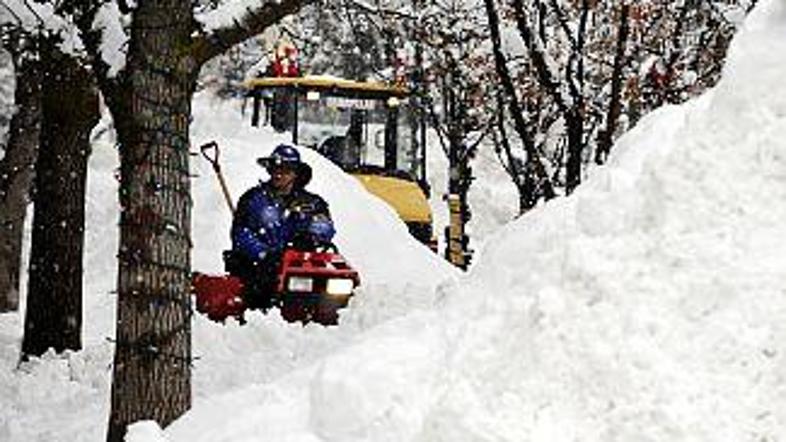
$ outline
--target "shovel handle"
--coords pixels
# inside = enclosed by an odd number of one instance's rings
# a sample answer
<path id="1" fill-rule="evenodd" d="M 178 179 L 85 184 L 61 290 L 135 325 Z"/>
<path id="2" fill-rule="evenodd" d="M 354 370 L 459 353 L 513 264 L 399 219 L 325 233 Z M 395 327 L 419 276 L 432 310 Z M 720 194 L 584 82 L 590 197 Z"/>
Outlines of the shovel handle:
<path id="1" fill-rule="evenodd" d="M 201 146 L 200 150 L 203 156 L 211 165 L 215 172 L 225 200 L 231 212 L 235 213 L 235 208 L 232 202 L 228 187 L 221 172 L 219 161 L 219 147 L 215 141 L 211 141 Z"/>
<path id="2" fill-rule="evenodd" d="M 201 145 L 200 150 L 203 156 L 211 165 L 216 172 L 220 171 L 219 156 L 219 149 L 217 143 L 214 141 Z"/>

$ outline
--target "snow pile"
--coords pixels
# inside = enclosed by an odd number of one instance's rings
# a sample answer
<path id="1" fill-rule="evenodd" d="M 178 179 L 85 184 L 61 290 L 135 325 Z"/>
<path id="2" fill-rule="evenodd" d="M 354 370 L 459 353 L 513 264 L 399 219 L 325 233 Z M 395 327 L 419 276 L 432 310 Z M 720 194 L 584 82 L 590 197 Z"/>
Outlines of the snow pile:
<path id="1" fill-rule="evenodd" d="M 142 421 L 131 425 L 128 427 L 127 432 L 124 438 L 125 442 L 168 442 L 158 424 L 152 421 Z"/>
<path id="2" fill-rule="evenodd" d="M 424 424 L 424 440 L 626 441 L 631 440 L 776 440 L 786 434 L 784 355 L 786 307 L 786 224 L 786 93 L 781 85 L 786 72 L 786 5 L 780 1 L 763 2 L 732 46 L 724 78 L 712 93 L 683 107 L 665 109 L 645 119 L 637 129 L 620 140 L 613 163 L 595 174 L 573 197 L 558 201 L 508 227 L 489 243 L 472 274 L 472 280 L 449 305 L 454 317 L 471 313 L 462 323 L 449 324 L 450 346 L 457 349 L 448 362 L 450 383 Z"/>
<path id="3" fill-rule="evenodd" d="M 369 330 L 343 349 L 284 378 L 199 403 L 166 432 L 171 441 L 289 440 L 308 441 L 658 440 L 773 440 L 786 433 L 784 369 L 786 252 L 784 219 L 786 212 L 786 94 L 779 83 L 786 73 L 786 16 L 782 2 L 763 2 L 732 47 L 726 77 L 714 92 L 684 106 L 665 109 L 645 119 L 635 131 L 621 140 L 614 163 L 599 171 L 574 196 L 554 202 L 502 230 L 479 256 L 477 267 L 462 284 L 440 286 L 441 308 L 400 317 Z"/>
<path id="4" fill-rule="evenodd" d="M 215 324 L 197 316 L 194 323 L 194 408 L 162 433 L 151 421 L 132 425 L 127 439 L 134 442 L 221 441 L 550 441 L 774 441 L 786 435 L 786 358 L 786 242 L 786 110 L 786 4 L 781 0 L 763 0 L 733 43 L 724 79 L 713 92 L 684 106 L 663 109 L 645 119 L 615 147 L 613 163 L 599 170 L 573 196 L 548 203 L 490 237 L 476 259 L 476 267 L 463 279 L 408 236 L 392 211 L 321 157 L 303 152 L 316 171 L 312 189 L 327 198 L 339 227 L 338 246 L 363 275 L 363 288 L 335 328 L 286 324 L 274 315 L 250 314 L 247 326 Z M 89 182 L 84 351 L 59 356 L 47 355 L 15 369 L 22 326 L 18 315 L 0 315 L 0 441 L 102 441 L 108 412 L 111 345 L 103 339 L 113 334 L 116 233 L 116 151 L 103 139 L 94 147 Z M 195 100 L 194 144 L 216 139 L 222 148 L 221 162 L 234 198 L 264 175 L 252 159 L 268 154 L 286 136 L 248 127 L 229 106 L 201 97 Z M 228 247 L 229 215 L 207 162 L 194 158 L 193 268 L 211 273 L 221 271 L 220 251 Z M 490 211 L 482 219 L 502 219 Z"/>

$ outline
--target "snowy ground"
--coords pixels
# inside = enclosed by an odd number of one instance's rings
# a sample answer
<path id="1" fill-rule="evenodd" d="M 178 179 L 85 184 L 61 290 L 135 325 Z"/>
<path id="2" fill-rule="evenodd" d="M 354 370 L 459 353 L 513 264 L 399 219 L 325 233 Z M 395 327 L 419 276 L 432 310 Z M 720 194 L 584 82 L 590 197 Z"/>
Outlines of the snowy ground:
<path id="1" fill-rule="evenodd" d="M 733 44 L 723 80 L 712 92 L 683 106 L 665 108 L 647 117 L 617 144 L 611 164 L 596 171 L 573 196 L 555 201 L 491 233 L 509 215 L 487 203 L 511 194 L 493 184 L 501 175 L 484 175 L 478 193 L 489 208 L 476 210 L 483 246 L 469 275 L 460 275 L 410 239 L 391 211 L 327 162 L 307 152 L 305 158 L 315 166 L 314 190 L 327 196 L 339 226 L 338 246 L 363 273 L 364 286 L 336 329 L 286 324 L 272 316 L 252 315 L 248 326 L 218 325 L 196 317 L 194 327 L 194 352 L 201 357 L 194 371 L 194 409 L 163 432 L 150 422 L 132 427 L 128 441 L 503 441 L 786 441 L 786 242 L 786 88 L 786 1 L 762 0 Z M 15 369 L 22 323 L 17 315 L 0 315 L 0 441 L 95 441 L 103 439 L 108 406 L 112 327 L 116 240 L 115 152 L 102 140 L 91 161 L 84 352 L 46 357 Z M 214 138 L 225 148 L 222 156 L 235 196 L 260 176 L 251 158 L 265 153 L 278 141 L 274 134 L 252 130 L 223 104 L 201 97 L 195 102 L 194 144 Z M 229 218 L 206 163 L 194 159 L 194 267 L 205 271 L 220 270 L 219 251 L 226 247 Z"/>

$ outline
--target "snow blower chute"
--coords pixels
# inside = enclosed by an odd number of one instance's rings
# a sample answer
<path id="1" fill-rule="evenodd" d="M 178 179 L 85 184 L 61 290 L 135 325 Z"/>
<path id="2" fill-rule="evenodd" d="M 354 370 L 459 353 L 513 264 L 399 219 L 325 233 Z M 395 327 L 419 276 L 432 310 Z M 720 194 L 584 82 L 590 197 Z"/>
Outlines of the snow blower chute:
<path id="1" fill-rule="evenodd" d="M 338 310 L 346 306 L 360 282 L 358 273 L 347 262 L 334 245 L 317 249 L 313 247 L 306 249 L 301 245 L 289 244 L 283 252 L 270 298 L 270 307 L 278 307 L 285 321 L 307 323 L 312 321 L 325 325 L 336 325 L 338 320 Z M 192 279 L 192 291 L 195 295 L 197 310 L 212 320 L 222 322 L 230 317 L 235 317 L 242 323 L 244 313 L 249 307 L 245 297 L 246 285 L 253 285 L 254 281 L 243 281 L 238 277 L 230 274 L 216 275 L 194 273 Z M 218 179 L 224 197 L 231 212 L 235 213 L 232 201 L 219 164 L 219 149 L 217 143 L 211 142 L 200 147 L 202 154 L 210 163 Z"/>

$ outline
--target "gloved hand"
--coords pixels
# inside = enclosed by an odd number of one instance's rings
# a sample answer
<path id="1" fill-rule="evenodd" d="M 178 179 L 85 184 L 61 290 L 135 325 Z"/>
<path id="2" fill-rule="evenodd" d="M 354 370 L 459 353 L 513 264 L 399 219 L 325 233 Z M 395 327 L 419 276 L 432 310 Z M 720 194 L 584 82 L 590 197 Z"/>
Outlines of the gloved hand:
<path id="1" fill-rule="evenodd" d="M 330 244 L 332 239 L 335 234 L 335 229 L 331 221 L 326 217 L 314 217 L 309 225 L 307 230 L 309 233 L 318 244 Z"/>

